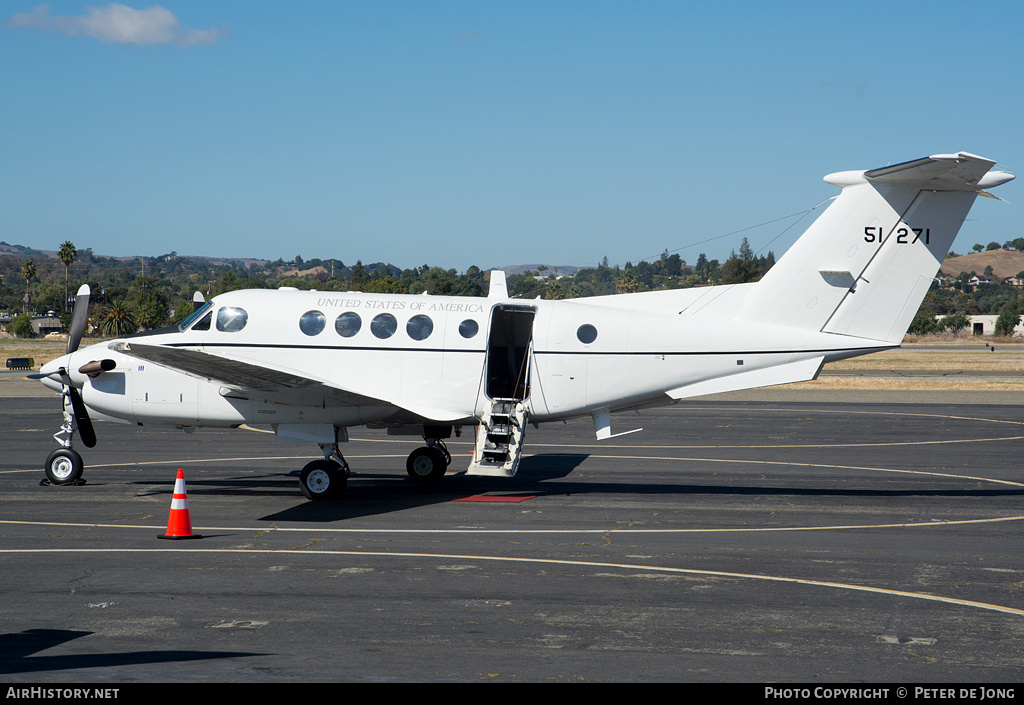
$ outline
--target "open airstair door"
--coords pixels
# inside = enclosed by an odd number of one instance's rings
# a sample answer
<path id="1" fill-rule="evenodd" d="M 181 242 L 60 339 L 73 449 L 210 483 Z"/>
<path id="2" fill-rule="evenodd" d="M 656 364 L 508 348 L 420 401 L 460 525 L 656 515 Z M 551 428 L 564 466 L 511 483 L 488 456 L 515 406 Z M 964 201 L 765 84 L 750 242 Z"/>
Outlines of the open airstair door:
<path id="1" fill-rule="evenodd" d="M 487 399 L 477 430 L 474 456 L 466 474 L 512 477 L 516 472 L 522 451 L 522 443 L 528 416 L 527 402 L 530 391 L 530 360 L 535 308 L 517 304 L 498 304 L 492 309 L 485 364 L 485 395 Z"/>

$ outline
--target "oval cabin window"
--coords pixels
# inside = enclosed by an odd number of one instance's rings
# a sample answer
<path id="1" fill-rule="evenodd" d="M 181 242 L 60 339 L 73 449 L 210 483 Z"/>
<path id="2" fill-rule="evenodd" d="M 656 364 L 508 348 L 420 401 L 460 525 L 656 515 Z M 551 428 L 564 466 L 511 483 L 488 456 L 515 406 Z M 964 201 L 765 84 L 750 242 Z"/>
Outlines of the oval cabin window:
<path id="1" fill-rule="evenodd" d="M 299 326 L 301 331 L 308 336 L 314 336 L 322 332 L 325 326 L 326 319 L 323 313 L 319 311 L 313 310 L 305 313 L 300 317 Z"/>
<path id="2" fill-rule="evenodd" d="M 349 311 L 338 316 L 335 322 L 335 329 L 339 336 L 347 338 L 351 337 L 358 333 L 361 327 L 361 318 L 357 313 Z"/>
<path id="3" fill-rule="evenodd" d="M 379 339 L 386 339 L 392 336 L 397 331 L 397 319 L 391 314 L 384 313 L 378 315 L 372 319 L 370 326 L 371 333 Z"/>
<path id="4" fill-rule="evenodd" d="M 419 341 L 424 340 L 431 335 L 433 328 L 432 320 L 427 315 L 416 315 L 407 322 L 406 330 L 410 338 Z"/>

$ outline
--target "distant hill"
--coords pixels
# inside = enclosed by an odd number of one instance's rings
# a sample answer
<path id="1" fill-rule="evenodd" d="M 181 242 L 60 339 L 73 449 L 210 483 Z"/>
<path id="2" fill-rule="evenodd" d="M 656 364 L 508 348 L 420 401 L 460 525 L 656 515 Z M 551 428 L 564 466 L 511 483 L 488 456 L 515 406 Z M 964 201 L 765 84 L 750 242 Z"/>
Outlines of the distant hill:
<path id="1" fill-rule="evenodd" d="M 23 259 L 29 258 L 57 260 L 58 251 L 38 250 L 20 245 L 13 245 L 0 240 L 0 256 L 13 255 Z M 575 275 L 581 267 L 569 265 L 550 265 L 534 264 L 532 265 L 509 265 L 501 267 L 492 267 L 487 269 L 502 269 L 509 275 L 523 273 L 530 270 L 537 271 L 540 266 L 547 266 L 546 274 Z M 246 268 L 254 262 L 263 268 L 274 263 L 268 260 L 239 257 L 230 258 L 195 255 L 175 255 L 180 257 L 205 261 L 215 265 L 230 265 L 234 262 L 241 262 Z M 327 266 L 321 266 L 308 269 L 294 267 L 278 272 L 282 276 L 304 276 L 321 271 L 328 272 Z M 134 260 L 144 256 L 94 255 L 98 257 L 107 257 L 117 260 Z M 364 266 L 369 271 L 390 267 L 382 262 Z M 152 258 L 145 255 L 146 260 Z"/>
<path id="2" fill-rule="evenodd" d="M 580 268 L 576 266 L 565 265 L 561 266 L 536 264 L 532 265 L 508 265 L 496 268 L 505 271 L 507 275 L 517 274 L 521 274 L 527 271 L 537 271 L 539 267 L 546 266 L 547 268 L 544 274 L 549 275 L 574 275 L 578 272 Z"/>
<path id="3" fill-rule="evenodd" d="M 20 245 L 13 245 L 0 240 L 0 256 L 7 255 L 13 255 L 22 258 L 51 259 L 58 260 L 58 251 L 40 250 Z M 204 261 L 217 265 L 230 265 L 234 262 L 241 262 L 245 267 L 254 262 L 262 266 L 268 264 L 269 260 L 246 258 L 230 258 L 193 255 L 175 255 L 182 257 Z M 105 257 L 121 261 L 134 260 L 142 258 L 151 259 L 151 256 L 136 255 L 132 256 L 94 255 L 98 257 Z"/>
<path id="4" fill-rule="evenodd" d="M 994 276 L 1001 279 L 1016 276 L 1019 272 L 1024 271 L 1024 252 L 1013 250 L 992 250 L 944 259 L 939 271 L 946 275 L 957 276 L 962 272 L 983 274 L 987 266 L 991 266 Z"/>

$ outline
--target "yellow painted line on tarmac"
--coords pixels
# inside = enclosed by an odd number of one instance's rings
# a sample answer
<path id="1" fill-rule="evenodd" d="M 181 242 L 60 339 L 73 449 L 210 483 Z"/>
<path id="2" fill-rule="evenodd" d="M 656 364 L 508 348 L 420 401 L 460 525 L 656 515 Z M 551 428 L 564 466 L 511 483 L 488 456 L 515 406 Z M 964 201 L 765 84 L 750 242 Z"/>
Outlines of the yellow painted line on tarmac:
<path id="1" fill-rule="evenodd" d="M 355 558 L 393 558 L 467 560 L 494 562 L 519 563 L 627 570 L 728 579 L 772 582 L 847 590 L 938 602 L 951 605 L 981 609 L 1024 617 L 1024 609 L 936 595 L 837 582 L 757 574 L 606 562 L 461 554 L 363 551 L 337 551 L 306 549 L 201 549 L 190 548 L 113 549 L 74 549 L 74 553 L 187 553 L 191 555 L 203 554 L 276 555 L 307 555 Z M 0 554 L 8 555 L 54 553 L 67 553 L 73 549 L 1 549 Z"/>
<path id="2" fill-rule="evenodd" d="M 600 455 L 590 454 L 587 458 L 612 459 L 643 460 L 676 461 L 772 465 L 845 470 L 853 470 L 931 476 L 947 479 L 956 479 L 1007 485 L 1017 487 L 1024 487 L 1024 483 L 975 476 L 916 470 L 908 470 L 863 466 L 855 466 L 789 461 L 774 461 L 757 459 L 705 458 L 669 456 L 625 455 Z"/>
<path id="3" fill-rule="evenodd" d="M 130 461 L 87 465 L 85 469 L 108 468 L 126 468 L 160 465 L 167 466 L 176 466 L 208 463 L 231 462 L 243 462 L 285 460 L 299 460 L 322 459 L 322 454 L 314 455 L 290 456 L 263 456 L 241 457 L 209 458 L 177 460 Z M 346 455 L 346 459 L 387 458 L 406 458 L 407 454 L 393 454 L 387 455 L 376 454 L 372 455 Z M 0 474 L 11 474 L 31 472 L 42 472 L 42 468 L 17 469 L 0 471 Z"/>
<path id="4" fill-rule="evenodd" d="M 516 535 L 585 534 L 589 535 L 628 534 L 695 534 L 791 532 L 942 527 L 1020 521 L 1024 521 L 1024 514 L 998 517 L 957 520 L 936 520 L 921 522 L 911 522 L 810 526 L 774 527 L 699 528 L 623 528 L 619 527 L 588 529 L 575 528 L 569 529 L 546 528 L 542 529 L 486 529 L 477 527 L 441 529 L 419 528 L 406 529 L 382 528 L 281 527 L 277 526 L 194 526 L 196 530 L 210 531 L 305 533 L 346 534 L 427 534 Z M 0 520 L 0 524 L 55 527 L 158 530 L 166 527 L 162 525 L 111 524 L 88 522 L 61 522 L 18 520 Z"/>
<path id="5" fill-rule="evenodd" d="M 1024 487 L 1024 483 L 1020 482 L 967 475 L 930 471 L 875 467 L 801 462 L 797 461 L 776 461 L 757 459 L 713 458 L 677 456 L 626 455 L 612 454 L 588 454 L 588 458 L 611 460 L 624 460 L 753 464 L 841 470 L 851 470 L 928 476 L 951 479 L 985 482 L 1016 487 Z M 169 466 L 229 462 L 248 462 L 278 460 L 305 460 L 321 456 L 254 456 L 252 457 L 234 457 L 182 460 L 162 460 L 126 462 L 90 465 L 90 468 L 126 468 L 160 465 Z M 372 455 L 346 455 L 347 459 L 355 460 L 373 458 L 405 458 L 405 454 L 374 454 Z M 39 469 L 0 470 L 0 474 L 11 474 L 33 472 L 39 472 Z M 533 457 L 537 454 L 528 454 L 523 457 Z"/>
<path id="6" fill-rule="evenodd" d="M 569 448 L 595 448 L 593 447 L 632 449 L 782 449 L 805 448 L 811 449 L 888 447 L 903 446 L 916 446 L 994 442 L 1024 440 L 1024 436 L 999 437 L 972 439 L 951 439 L 924 441 L 909 441 L 854 443 L 806 444 L 766 444 L 744 445 L 727 444 L 689 445 L 658 445 L 654 444 L 646 445 L 601 445 L 596 442 L 589 444 L 547 444 L 531 443 L 530 446 Z"/>
<path id="7" fill-rule="evenodd" d="M 990 422 L 1017 425 L 1024 425 L 1024 421 L 945 414 L 914 412 L 870 410 L 860 410 L 849 408 L 824 409 L 818 408 L 798 408 L 785 407 L 781 408 L 754 408 L 745 410 L 753 412 L 786 413 L 797 415 L 803 413 L 842 414 L 869 415 L 932 418 Z M 685 412 L 689 410 L 713 410 L 725 412 L 722 407 L 714 406 L 674 406 L 665 410 L 672 411 Z"/>

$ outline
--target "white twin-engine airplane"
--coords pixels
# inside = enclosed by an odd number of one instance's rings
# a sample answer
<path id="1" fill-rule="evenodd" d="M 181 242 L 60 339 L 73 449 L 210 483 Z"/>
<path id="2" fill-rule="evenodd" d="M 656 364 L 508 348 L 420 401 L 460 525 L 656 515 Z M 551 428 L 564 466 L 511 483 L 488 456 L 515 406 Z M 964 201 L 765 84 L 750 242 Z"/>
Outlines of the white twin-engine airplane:
<path id="1" fill-rule="evenodd" d="M 843 191 L 760 282 L 555 301 L 509 299 L 503 272 L 493 271 L 487 298 L 279 290 L 239 290 L 212 298 L 177 327 L 133 335 L 77 350 L 85 325 L 89 288 L 78 291 L 66 355 L 45 365 L 36 377 L 63 396 L 65 424 L 55 437 L 62 446 L 46 460 L 45 473 L 52 484 L 78 481 L 84 465 L 71 443 L 76 430 L 87 447 L 96 444 L 90 415 L 144 425 L 161 423 L 185 429 L 270 424 L 281 443 L 318 443 L 324 455 L 300 472 L 301 491 L 311 500 L 332 497 L 344 488 L 350 471 L 338 447 L 355 425 L 387 429 L 390 434 L 421 435 L 426 443 L 408 456 L 407 473 L 416 480 L 439 480 L 452 460 L 443 441 L 466 426 L 476 426 L 475 451 L 466 474 L 514 476 L 528 425 L 590 415 L 599 439 L 611 438 L 610 413 L 672 403 L 686 397 L 815 379 L 825 363 L 898 346 L 977 195 L 1015 178 L 982 157 L 960 153 L 937 155 L 874 170 L 839 172 L 824 178 Z"/>

